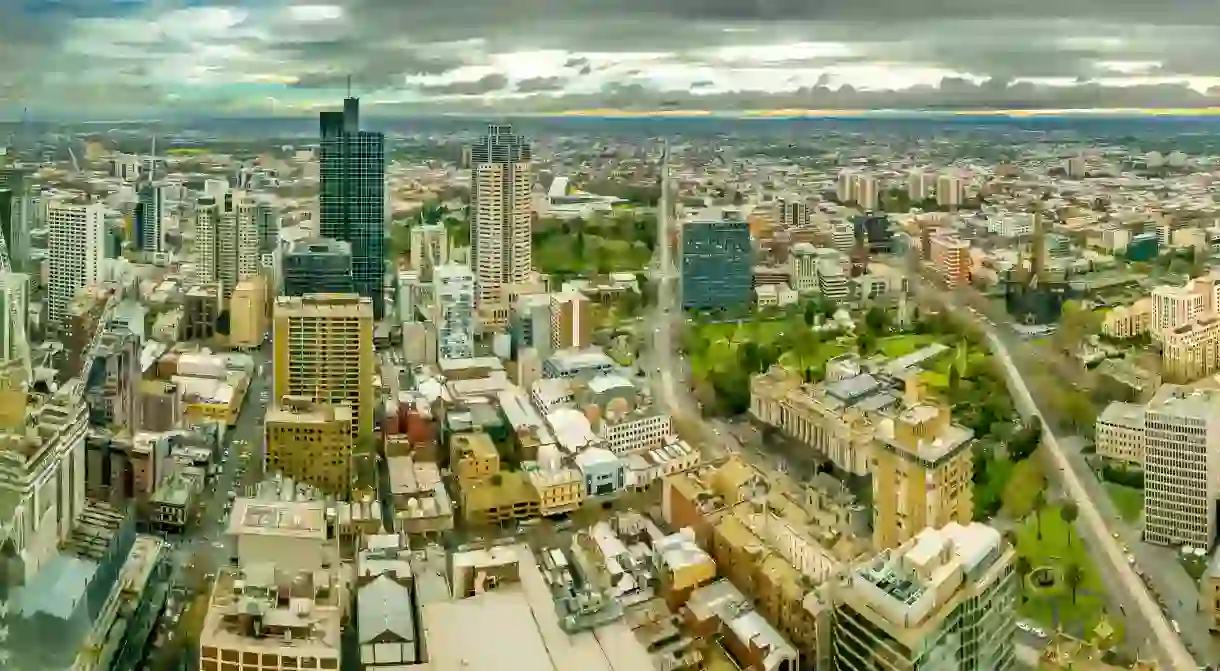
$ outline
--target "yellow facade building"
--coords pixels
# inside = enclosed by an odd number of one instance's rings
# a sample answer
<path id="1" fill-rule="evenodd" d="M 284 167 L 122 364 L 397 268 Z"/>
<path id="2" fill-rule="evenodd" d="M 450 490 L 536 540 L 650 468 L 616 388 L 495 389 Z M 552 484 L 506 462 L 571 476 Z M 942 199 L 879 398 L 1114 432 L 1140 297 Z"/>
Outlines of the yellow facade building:
<path id="1" fill-rule="evenodd" d="M 229 301 L 229 341 L 230 347 L 237 349 L 252 349 L 261 346 L 268 327 L 265 306 L 266 283 L 260 276 L 240 281 L 235 287 Z"/>
<path id="2" fill-rule="evenodd" d="M 522 473 L 505 471 L 487 478 L 461 483 L 462 510 L 468 523 L 477 525 L 502 523 L 515 520 L 519 521 L 539 517 L 539 499 L 537 491 Z"/>
<path id="3" fill-rule="evenodd" d="M 353 411 L 356 438 L 371 434 L 373 429 L 374 393 L 373 307 L 370 299 L 353 294 L 315 294 L 302 297 L 278 297 L 274 310 L 273 327 L 274 399 L 289 396 L 307 398 L 315 402 L 334 406 L 347 404 Z"/>
<path id="4" fill-rule="evenodd" d="M 499 454 L 491 438 L 485 432 L 470 432 L 453 435 L 450 440 L 450 468 L 461 483 L 487 478 L 500 471 L 500 459 Z"/>
<path id="5" fill-rule="evenodd" d="M 973 461 L 970 446 L 974 435 L 970 429 L 952 423 L 949 409 L 945 406 L 911 401 L 889 422 L 882 423 L 878 431 L 873 463 L 874 519 L 874 544 L 877 549 L 893 548 L 905 543 L 927 527 L 940 528 L 950 523 L 969 524 L 973 516 Z"/>
<path id="6" fill-rule="evenodd" d="M 305 398 L 285 397 L 280 404 L 268 409 L 264 422 L 267 467 L 269 471 L 278 471 L 299 481 L 313 485 L 327 493 L 346 498 L 351 488 L 351 456 L 355 438 L 353 429 L 354 415 L 348 405 L 330 406 L 316 404 Z"/>

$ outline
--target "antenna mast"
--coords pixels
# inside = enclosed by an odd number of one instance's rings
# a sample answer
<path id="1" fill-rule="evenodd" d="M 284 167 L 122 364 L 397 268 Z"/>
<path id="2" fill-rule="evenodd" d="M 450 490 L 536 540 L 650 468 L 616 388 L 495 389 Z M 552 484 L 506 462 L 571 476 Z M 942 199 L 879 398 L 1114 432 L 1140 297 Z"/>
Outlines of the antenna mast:
<path id="1" fill-rule="evenodd" d="M 349 74 L 346 79 L 347 98 L 351 98 L 352 86 L 352 78 L 350 74 Z"/>

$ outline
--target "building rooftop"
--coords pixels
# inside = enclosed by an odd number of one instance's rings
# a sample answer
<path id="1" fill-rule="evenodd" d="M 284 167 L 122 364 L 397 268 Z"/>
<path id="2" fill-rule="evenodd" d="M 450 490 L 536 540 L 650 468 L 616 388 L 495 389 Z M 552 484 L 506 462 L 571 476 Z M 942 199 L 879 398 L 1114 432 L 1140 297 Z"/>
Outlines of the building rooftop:
<path id="1" fill-rule="evenodd" d="M 272 501 L 238 498 L 233 505 L 228 532 L 233 535 L 258 535 L 326 539 L 326 529 L 325 510 L 323 502 L 299 501 Z"/>
<path id="2" fill-rule="evenodd" d="M 1145 409 L 1144 405 L 1120 402 L 1111 402 L 1098 417 L 1096 421 L 1123 426 L 1143 426 L 1145 417 Z"/>
<path id="3" fill-rule="evenodd" d="M 498 478 L 490 478 L 462 484 L 463 501 L 465 510 L 487 510 L 537 498 L 539 494 L 523 472 L 503 471 L 497 474 Z"/>
<path id="4" fill-rule="evenodd" d="M 1193 389 L 1179 385 L 1165 384 L 1160 387 L 1146 407 L 1146 411 L 1162 414 L 1203 419 L 1211 419 L 1220 417 L 1220 389 Z"/>
<path id="5" fill-rule="evenodd" d="M 341 405 L 314 404 L 287 397 L 283 403 L 269 407 L 264 420 L 266 424 L 279 423 L 306 424 L 325 424 L 335 422 L 353 422 L 354 414 L 350 406 Z"/>

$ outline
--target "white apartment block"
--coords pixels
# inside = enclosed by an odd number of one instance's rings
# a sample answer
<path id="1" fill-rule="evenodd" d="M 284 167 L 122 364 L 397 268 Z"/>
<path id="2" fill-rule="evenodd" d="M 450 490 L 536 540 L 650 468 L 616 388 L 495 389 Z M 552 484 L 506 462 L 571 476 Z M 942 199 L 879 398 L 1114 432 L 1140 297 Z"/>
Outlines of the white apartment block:
<path id="1" fill-rule="evenodd" d="M 646 408 L 628 414 L 618 420 L 603 419 L 600 427 L 599 436 L 611 452 L 618 456 L 661 445 L 665 438 L 672 434 L 670 414 L 651 408 Z"/>
<path id="2" fill-rule="evenodd" d="M 856 237 L 854 227 L 850 222 L 843 222 L 833 225 L 831 233 L 831 243 L 834 249 L 843 253 L 849 253 L 856 247 Z"/>
<path id="3" fill-rule="evenodd" d="M 961 206 L 964 200 L 965 190 L 965 184 L 963 179 L 957 175 L 947 174 L 942 174 L 937 177 L 936 196 L 937 204 L 942 207 L 957 207 Z"/>
<path id="4" fill-rule="evenodd" d="M 1145 420 L 1145 498 L 1144 539 L 1148 542 L 1169 546 L 1186 545 L 1210 549 L 1216 537 L 1216 510 L 1217 490 L 1220 483 L 1220 390 L 1194 390 L 1166 383 L 1147 406 Z"/>
<path id="5" fill-rule="evenodd" d="M 988 232 L 1007 238 L 1012 238 L 1031 235 L 1033 231 L 1034 219 L 1033 215 L 1026 213 L 1006 213 L 988 218 Z"/>
<path id="6" fill-rule="evenodd" d="M 925 169 L 914 169 L 908 172 L 907 188 L 908 198 L 912 201 L 917 202 L 927 200 L 933 196 L 936 180 L 936 174 Z"/>
<path id="7" fill-rule="evenodd" d="M 1112 401 L 1095 421 L 1095 447 L 1097 455 L 1143 467 L 1146 436 L 1145 426 L 1146 408 L 1142 405 Z"/>
<path id="8" fill-rule="evenodd" d="M 48 283 L 47 300 L 48 320 L 55 325 L 62 320 L 66 307 L 81 288 L 98 284 L 102 281 L 105 252 L 105 207 L 100 203 L 82 203 L 54 200 L 47 204 L 48 250 Z"/>
<path id="9" fill-rule="evenodd" d="M 437 329 L 437 340 L 438 358 L 460 359 L 474 357 L 475 327 L 474 312 L 476 281 L 474 274 L 467 265 L 447 264 L 433 269 L 434 314 L 433 319 Z"/>
<path id="10" fill-rule="evenodd" d="M 809 209 L 805 199 L 797 195 L 790 194 L 777 199 L 780 227 L 786 229 L 792 227 L 803 227 L 810 223 Z"/>

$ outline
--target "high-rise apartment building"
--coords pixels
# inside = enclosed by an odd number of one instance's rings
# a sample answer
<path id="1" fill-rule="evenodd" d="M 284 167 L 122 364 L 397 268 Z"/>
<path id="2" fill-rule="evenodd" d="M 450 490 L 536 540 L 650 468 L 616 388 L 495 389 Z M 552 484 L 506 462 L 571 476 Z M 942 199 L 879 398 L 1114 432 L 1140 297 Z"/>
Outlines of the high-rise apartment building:
<path id="1" fill-rule="evenodd" d="M 532 270 L 531 244 L 532 188 L 532 148 L 529 142 L 506 125 L 491 125 L 486 134 L 470 147 L 471 180 L 471 262 L 477 282 L 475 303 L 481 327 L 491 329 L 499 329 L 507 325 L 511 306 L 515 299 L 516 287 L 526 283 Z"/>
<path id="2" fill-rule="evenodd" d="M 957 175 L 947 174 L 943 174 L 937 177 L 936 188 L 936 196 L 937 204 L 942 207 L 958 207 L 962 205 L 965 195 L 965 184 L 963 179 Z"/>
<path id="3" fill-rule="evenodd" d="M 53 324 L 58 324 L 64 316 L 67 306 L 80 288 L 99 284 L 103 278 L 106 230 L 104 205 L 100 203 L 84 203 L 53 199 L 47 206 L 49 272 L 47 298 L 48 319 Z"/>
<path id="4" fill-rule="evenodd" d="M 458 359 L 474 357 L 476 276 L 468 266 L 456 264 L 447 264 L 433 269 L 434 321 L 437 331 L 437 355 L 439 359 Z"/>
<path id="5" fill-rule="evenodd" d="M 838 171 L 836 182 L 836 198 L 840 203 L 849 204 L 854 201 L 854 191 L 856 172 L 848 169 Z"/>
<path id="6" fill-rule="evenodd" d="M 273 315 L 274 396 L 277 401 L 288 396 L 305 398 L 314 402 L 333 406 L 348 405 L 353 411 L 356 436 L 365 436 L 372 432 L 374 405 L 373 309 L 370 299 L 352 294 L 317 294 L 301 297 L 277 297 Z"/>
<path id="7" fill-rule="evenodd" d="M 195 226 L 194 249 L 196 281 L 203 283 L 211 283 L 217 281 L 217 236 L 219 232 L 223 198 L 220 203 L 214 196 L 203 196 L 197 200 L 195 208 Z"/>
<path id="8" fill-rule="evenodd" d="M 359 130 L 359 99 L 347 97 L 341 112 L 322 112 L 320 116 L 320 133 L 319 232 L 321 236 L 347 242 L 351 247 L 353 280 L 357 293 L 370 299 L 376 320 L 384 316 L 385 246 L 385 214 L 386 208 L 384 136 L 380 133 Z"/>
<path id="9" fill-rule="evenodd" d="M 352 256 L 350 243 L 324 238 L 312 238 L 296 241 L 282 256 L 282 296 L 301 296 L 317 293 L 356 293 L 352 275 Z"/>
<path id="10" fill-rule="evenodd" d="M 966 286 L 971 280 L 971 271 L 970 242 L 948 234 L 931 236 L 930 241 L 930 261 L 933 269 L 940 277 L 945 287 L 952 289 Z"/>
<path id="11" fill-rule="evenodd" d="M 261 268 L 258 244 L 257 202 L 243 192 L 229 191 L 216 198 L 206 195 L 197 200 L 195 216 L 195 237 L 196 279 L 200 282 L 220 282 L 224 297 L 228 297 L 239 282 L 260 275 Z"/>
<path id="12" fill-rule="evenodd" d="M 550 298 L 551 335 L 552 339 L 551 345 L 553 350 L 570 349 L 582 349 L 592 345 L 593 321 L 591 300 L 576 290 L 554 294 Z"/>
<path id="13" fill-rule="evenodd" d="M 354 443 L 352 410 L 348 405 L 331 406 L 312 403 L 307 400 L 287 397 L 268 409 L 264 422 L 267 468 L 271 471 L 279 472 L 298 481 L 317 487 L 326 493 L 346 499 L 351 489 L 351 456 Z"/>
<path id="14" fill-rule="evenodd" d="M 882 421 L 876 430 L 873 462 L 874 520 L 874 546 L 879 549 L 893 548 L 905 543 L 926 527 L 940 528 L 952 522 L 968 524 L 973 518 L 973 463 L 970 447 L 973 437 L 972 430 L 953 423 L 948 408 L 908 398 L 904 406 L 891 421 Z"/>
<path id="15" fill-rule="evenodd" d="M 907 189 L 908 198 L 913 202 L 921 202 L 927 200 L 932 197 L 936 181 L 936 174 L 925 169 L 912 169 L 908 174 Z"/>
<path id="16" fill-rule="evenodd" d="M 939 529 L 925 528 L 901 545 L 853 566 L 833 586 L 835 604 L 833 666 L 839 671 L 869 671 L 911 669 L 967 671 L 1003 671 L 1014 667 L 1015 614 L 1019 580 L 1014 572 L 1015 552 L 996 529 L 979 523 L 951 523 Z"/>
<path id="17" fill-rule="evenodd" d="M 748 225 L 738 211 L 702 212 L 681 228 L 681 281 L 682 305 L 684 309 L 708 309 L 740 307 L 752 302 L 752 261 L 753 253 Z"/>
<path id="18" fill-rule="evenodd" d="M 411 229 L 411 269 L 417 272 L 421 280 L 426 282 L 431 280 L 432 269 L 450 262 L 448 232 L 442 224 L 416 226 Z"/>
<path id="19" fill-rule="evenodd" d="M 1220 390 L 1196 390 L 1168 384 L 1161 387 L 1146 407 L 1144 426 L 1144 457 L 1145 491 L 1144 540 L 1163 545 L 1188 545 L 1209 550 L 1216 538 L 1217 514 L 1216 505 L 1220 487 Z"/>
<path id="20" fill-rule="evenodd" d="M 164 248 L 164 238 L 162 225 L 164 213 L 164 190 L 161 185 L 150 182 L 146 182 L 140 186 L 134 216 L 133 242 L 139 250 L 146 252 L 162 252 Z"/>
<path id="21" fill-rule="evenodd" d="M 852 189 L 853 199 L 858 208 L 867 211 L 877 210 L 879 204 L 879 196 L 880 194 L 879 183 L 875 176 L 867 174 L 859 174 L 854 177 L 854 183 Z"/>

